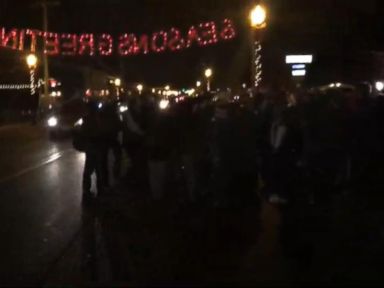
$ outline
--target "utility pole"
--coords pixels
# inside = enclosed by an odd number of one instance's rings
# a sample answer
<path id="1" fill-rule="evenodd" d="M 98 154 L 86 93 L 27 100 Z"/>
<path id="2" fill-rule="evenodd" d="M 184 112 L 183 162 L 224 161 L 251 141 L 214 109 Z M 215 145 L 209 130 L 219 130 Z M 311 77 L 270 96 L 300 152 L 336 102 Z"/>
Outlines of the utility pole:
<path id="1" fill-rule="evenodd" d="M 43 23 L 43 30 L 44 32 L 48 31 L 48 25 L 49 27 L 48 18 L 48 10 L 49 6 L 57 6 L 61 3 L 58 1 L 53 1 L 42 0 L 35 2 L 34 6 L 40 6 L 42 9 Z M 48 100 L 49 92 L 49 64 L 47 55 L 46 55 L 43 50 L 43 59 L 44 79 L 44 95 Z M 44 41 L 43 48 L 45 51 L 46 49 L 46 45 Z"/>
<path id="2" fill-rule="evenodd" d="M 45 99 L 48 99 L 49 95 L 49 67 L 48 58 L 45 52 L 46 50 L 46 44 L 44 40 L 43 48 L 44 46 L 43 57 L 44 77 L 44 93 Z M 47 5 L 48 5 L 46 0 L 42 0 L 41 4 L 43 12 L 43 28 L 44 32 L 48 32 L 48 9 Z"/>

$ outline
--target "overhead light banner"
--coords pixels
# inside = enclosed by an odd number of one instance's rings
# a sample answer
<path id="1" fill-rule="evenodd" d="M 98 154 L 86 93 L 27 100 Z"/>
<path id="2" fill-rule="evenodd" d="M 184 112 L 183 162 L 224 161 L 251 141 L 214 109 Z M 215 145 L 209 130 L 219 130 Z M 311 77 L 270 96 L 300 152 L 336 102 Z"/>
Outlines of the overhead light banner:
<path id="1" fill-rule="evenodd" d="M 201 23 L 184 31 L 174 27 L 168 30 L 163 30 L 157 31 L 149 35 L 145 34 L 138 35 L 133 33 L 124 33 L 116 36 L 106 33 L 101 34 L 89 33 L 80 34 L 47 32 L 31 29 L 12 29 L 0 28 L 0 48 L 6 48 L 34 53 L 41 52 L 51 56 L 110 56 L 114 55 L 125 56 L 143 55 L 151 53 L 174 52 L 190 48 L 195 46 L 200 47 L 217 44 L 218 42 L 231 40 L 236 37 L 236 31 L 233 22 L 229 19 L 225 19 L 219 23 L 213 21 Z"/>

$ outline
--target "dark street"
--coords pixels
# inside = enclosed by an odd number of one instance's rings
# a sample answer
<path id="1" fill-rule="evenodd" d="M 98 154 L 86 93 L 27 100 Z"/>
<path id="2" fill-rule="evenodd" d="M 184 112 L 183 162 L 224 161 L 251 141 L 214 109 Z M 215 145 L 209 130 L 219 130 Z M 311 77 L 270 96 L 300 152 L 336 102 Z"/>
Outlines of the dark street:
<path id="1" fill-rule="evenodd" d="M 71 149 L 70 143 L 50 143 L 41 129 L 27 125 L 0 128 L 2 156 L 0 172 L 1 234 L 8 236 L 2 237 L 1 246 L 1 274 L 7 282 L 3 285 L 30 283 L 39 283 L 47 270 L 78 232 L 81 226 L 81 179 L 83 155 L 77 153 Z M 12 142 L 4 141 L 12 138 Z"/>
<path id="2" fill-rule="evenodd" d="M 4 285 L 75 283 L 116 283 L 120 282 L 145 285 L 160 283 L 173 285 L 192 283 L 221 284 L 254 281 L 273 280 L 270 269 L 276 269 L 265 265 L 274 265 L 270 261 L 260 264 L 261 259 L 278 257 L 276 233 L 278 212 L 270 206 L 263 208 L 264 232 L 260 239 L 260 207 L 253 206 L 244 211 L 214 211 L 204 207 L 178 207 L 177 203 L 170 201 L 164 206 L 152 206 L 140 198 L 134 200 L 128 191 L 116 192 L 106 198 L 102 206 L 83 211 L 81 207 L 81 177 L 84 155 L 73 150 L 69 141 L 50 142 L 41 128 L 25 124 L 0 128 L 1 139 L 11 138 L 17 146 L 2 141 L 2 149 L 7 152 L 1 168 L 1 227 L 3 235 L 7 235 L 1 242 L 1 273 Z M 253 266 L 258 263 L 264 269 L 262 274 Z"/>
<path id="3" fill-rule="evenodd" d="M 80 184 L 84 156 L 72 149 L 69 140 L 50 142 L 40 128 L 26 124 L 2 128 L 0 133 L 13 138 L 20 145 L 10 148 L 3 141 L 2 146 L 7 153 L 7 163 L 24 163 L 19 171 L 10 165 L 1 169 L 1 223 L 3 238 L 1 242 L 1 265 L 2 285 L 44 285 L 68 284 L 87 285 L 99 283 L 129 284 L 135 286 L 170 285 L 268 285 L 288 286 L 300 283 L 355 283 L 379 280 L 381 273 L 375 270 L 384 251 L 373 234 L 370 239 L 357 239 L 362 236 L 369 237 L 363 229 L 359 237 L 357 228 L 349 225 L 366 225 L 369 220 L 372 229 L 381 224 L 372 222 L 384 213 L 378 211 L 359 219 L 342 213 L 356 213 L 358 206 L 335 199 L 333 211 L 312 210 L 305 212 L 307 219 L 295 218 L 295 212 L 283 210 L 264 201 L 260 205 L 250 204 L 244 209 L 213 209 L 203 203 L 198 206 L 185 203 L 180 205 L 172 194 L 156 205 L 133 189 L 124 189 L 119 186 L 94 207 L 82 210 Z M 301 261 L 289 256 L 290 247 L 285 250 L 283 233 L 288 233 L 286 237 L 303 245 L 310 245 L 312 259 L 303 267 Z M 351 248 L 354 252 L 355 259 L 346 258 Z M 20 153 L 29 154 L 28 159 L 20 157 Z M 367 243 L 371 243 L 368 251 Z"/>
<path id="4" fill-rule="evenodd" d="M 0 0 L 0 287 L 306 287 L 383 286 L 384 248 L 384 25 L 382 14 L 384 1 L 324 0 L 194 0 L 189 2 L 172 0 Z"/>

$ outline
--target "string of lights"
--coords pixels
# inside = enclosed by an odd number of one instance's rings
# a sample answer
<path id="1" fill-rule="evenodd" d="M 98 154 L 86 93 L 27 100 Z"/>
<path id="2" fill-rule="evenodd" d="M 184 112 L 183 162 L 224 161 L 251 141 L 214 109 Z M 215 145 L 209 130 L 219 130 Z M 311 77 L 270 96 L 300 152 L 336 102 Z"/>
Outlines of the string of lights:
<path id="1" fill-rule="evenodd" d="M 262 70 L 261 53 L 262 47 L 260 41 L 256 40 L 254 43 L 255 55 L 255 63 L 254 61 L 255 69 L 255 75 L 254 84 L 257 88 L 262 80 Z"/>
<path id="2" fill-rule="evenodd" d="M 17 90 L 30 89 L 31 87 L 31 85 L 29 84 L 0 84 L 0 90 Z"/>

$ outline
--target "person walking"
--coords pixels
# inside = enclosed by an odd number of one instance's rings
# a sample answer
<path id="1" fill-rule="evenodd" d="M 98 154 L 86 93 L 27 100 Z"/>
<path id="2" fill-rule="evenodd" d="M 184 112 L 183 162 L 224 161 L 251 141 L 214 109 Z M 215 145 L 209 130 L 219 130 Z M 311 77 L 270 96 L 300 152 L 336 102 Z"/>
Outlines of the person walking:
<path id="1" fill-rule="evenodd" d="M 89 204 L 95 195 L 91 191 L 92 179 L 91 177 L 94 172 L 96 175 L 96 183 L 97 191 L 96 195 L 99 197 L 103 193 L 104 183 L 102 167 L 102 150 L 103 143 L 101 127 L 101 120 L 96 103 L 90 102 L 88 105 L 87 115 L 84 117 L 83 124 L 80 131 L 81 136 L 84 142 L 85 158 L 85 164 L 83 174 L 82 188 L 83 190 L 82 198 L 83 204 Z"/>

